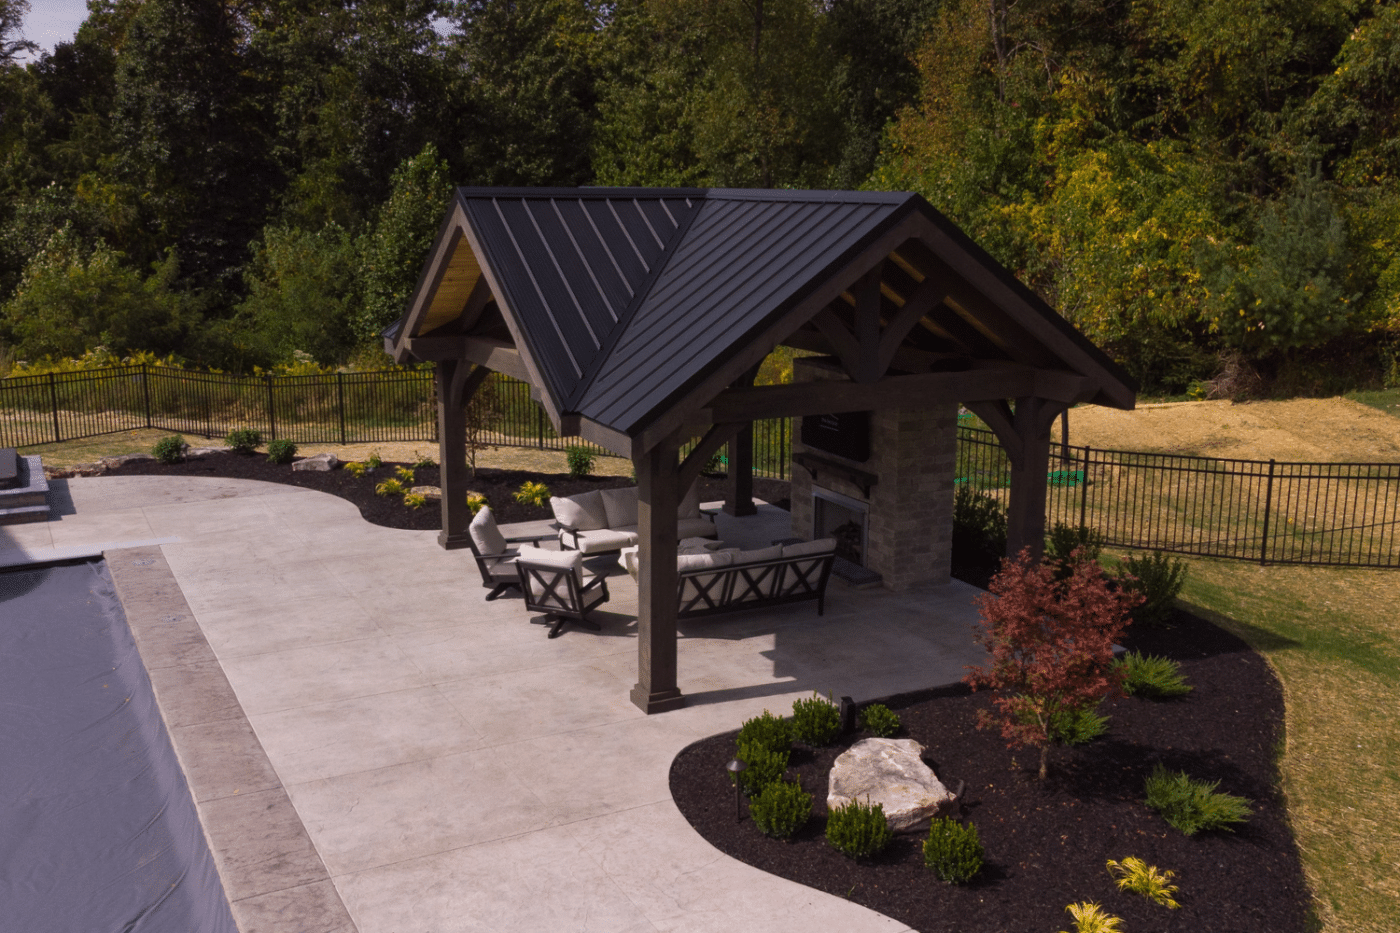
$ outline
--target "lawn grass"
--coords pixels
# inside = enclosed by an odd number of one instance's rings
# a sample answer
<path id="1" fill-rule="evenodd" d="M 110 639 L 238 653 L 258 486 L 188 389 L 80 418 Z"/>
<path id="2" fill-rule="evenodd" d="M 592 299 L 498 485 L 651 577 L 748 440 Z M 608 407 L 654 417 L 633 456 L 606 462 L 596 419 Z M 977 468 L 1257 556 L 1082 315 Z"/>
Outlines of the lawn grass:
<path id="1" fill-rule="evenodd" d="M 1368 406 L 1375 408 L 1395 417 L 1400 417 L 1400 387 L 1380 390 L 1359 390 L 1346 393 L 1344 397 Z"/>
<path id="2" fill-rule="evenodd" d="M 1290 816 L 1323 930 L 1329 933 L 1381 933 L 1400 929 L 1400 750 L 1395 717 L 1400 708 L 1400 575 L 1393 571 L 1258 565 L 1213 559 L 1188 559 L 1190 574 L 1180 602 L 1241 636 L 1269 660 L 1283 684 L 1286 706 L 1286 739 L 1279 764 Z"/>

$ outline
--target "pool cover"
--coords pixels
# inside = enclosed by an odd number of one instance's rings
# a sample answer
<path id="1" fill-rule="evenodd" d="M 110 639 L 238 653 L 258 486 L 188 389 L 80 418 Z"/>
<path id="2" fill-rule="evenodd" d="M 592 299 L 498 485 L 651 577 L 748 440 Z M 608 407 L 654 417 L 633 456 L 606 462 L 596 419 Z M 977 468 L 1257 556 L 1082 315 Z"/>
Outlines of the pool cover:
<path id="1" fill-rule="evenodd" d="M 237 933 L 191 797 L 104 562 L 90 561 L 0 572 L 0 906 L 4 930 L 71 931 Z"/>

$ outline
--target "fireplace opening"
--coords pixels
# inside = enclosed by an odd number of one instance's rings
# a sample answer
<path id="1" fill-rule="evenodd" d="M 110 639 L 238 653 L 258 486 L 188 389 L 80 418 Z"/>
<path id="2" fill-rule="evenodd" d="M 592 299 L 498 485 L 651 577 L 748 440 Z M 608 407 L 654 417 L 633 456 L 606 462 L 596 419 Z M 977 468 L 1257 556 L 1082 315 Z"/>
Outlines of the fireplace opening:
<path id="1" fill-rule="evenodd" d="M 836 540 L 836 556 L 862 567 L 866 567 L 868 519 L 868 505 L 858 500 L 814 486 L 813 491 L 813 538 L 832 537 Z"/>

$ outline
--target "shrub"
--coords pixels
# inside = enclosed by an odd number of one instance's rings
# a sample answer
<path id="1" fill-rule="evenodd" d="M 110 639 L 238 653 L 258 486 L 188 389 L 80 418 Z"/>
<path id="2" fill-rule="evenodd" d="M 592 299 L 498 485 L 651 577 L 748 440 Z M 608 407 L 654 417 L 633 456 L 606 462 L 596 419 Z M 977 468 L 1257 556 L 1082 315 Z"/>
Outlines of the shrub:
<path id="1" fill-rule="evenodd" d="M 489 505 L 487 498 L 481 494 L 473 492 L 468 492 L 466 500 L 466 503 L 471 515 L 474 516 L 479 512 L 481 508 Z"/>
<path id="2" fill-rule="evenodd" d="M 545 483 L 527 481 L 520 486 L 514 494 L 515 501 L 521 504 L 537 506 L 544 506 L 550 496 L 550 492 Z"/>
<path id="3" fill-rule="evenodd" d="M 415 480 L 415 474 L 413 469 L 409 467 L 401 466 L 395 469 L 395 476 L 402 482 L 407 485 L 413 484 Z"/>
<path id="4" fill-rule="evenodd" d="M 568 473 L 571 478 L 581 478 L 590 475 L 595 465 L 595 454 L 588 447 L 581 445 L 571 445 L 565 450 L 568 467 Z"/>
<path id="5" fill-rule="evenodd" d="M 375 487 L 376 494 L 381 496 L 404 495 L 407 491 L 401 482 L 395 478 L 391 478 L 378 483 Z"/>
<path id="6" fill-rule="evenodd" d="M 811 698 L 798 700 L 793 703 L 792 734 L 796 740 L 812 746 L 825 746 L 834 741 L 841 731 L 841 718 L 839 708 L 829 700 L 814 693 Z"/>
<path id="7" fill-rule="evenodd" d="M 1079 561 L 1088 561 L 1097 562 L 1105 542 L 1104 534 L 1083 525 L 1073 527 L 1057 522 L 1047 537 L 1046 546 L 1046 561 L 1057 565 L 1056 578 L 1061 580 L 1069 578 L 1072 565 Z"/>
<path id="8" fill-rule="evenodd" d="M 1095 707 L 1062 710 L 1051 718 L 1050 727 L 1050 740 L 1056 744 L 1074 746 L 1085 744 L 1101 736 L 1107 731 L 1109 718 L 1095 712 Z"/>
<path id="9" fill-rule="evenodd" d="M 953 819 L 944 817 L 932 819 L 929 835 L 922 846 L 926 866 L 942 881 L 950 883 L 967 883 L 981 871 L 984 852 L 976 827 L 971 824 L 964 825 Z"/>
<path id="10" fill-rule="evenodd" d="M 792 739 L 792 731 L 789 722 L 765 710 L 761 715 L 743 723 L 737 738 L 738 745 L 758 746 L 774 751 L 790 751 Z"/>
<path id="11" fill-rule="evenodd" d="M 417 509 L 425 505 L 427 500 L 424 495 L 410 492 L 403 495 L 403 504 L 410 509 Z"/>
<path id="12" fill-rule="evenodd" d="M 1178 889 L 1176 885 L 1168 884 L 1175 874 L 1170 871 L 1162 871 L 1154 866 L 1149 866 L 1141 859 L 1134 857 L 1127 857 L 1121 863 L 1111 859 L 1107 861 L 1107 867 L 1119 890 L 1139 894 L 1169 909 L 1177 909 L 1180 905 L 1171 897 Z"/>
<path id="13" fill-rule="evenodd" d="M 959 567 L 965 570 L 974 565 L 996 566 L 1006 552 L 1007 522 L 1005 510 L 999 501 L 987 494 L 981 493 L 964 483 L 957 486 L 954 502 L 951 548 Z"/>
<path id="14" fill-rule="evenodd" d="M 246 429 L 236 429 L 228 433 L 225 438 L 225 442 L 235 453 L 244 454 L 253 454 L 262 443 L 262 438 L 259 430 Z"/>
<path id="15" fill-rule="evenodd" d="M 268 443 L 267 448 L 269 461 L 276 464 L 288 464 L 295 458 L 298 449 L 296 444 L 287 439 L 277 439 Z"/>
<path id="16" fill-rule="evenodd" d="M 883 850 L 891 842 L 892 834 L 881 805 L 853 801 L 846 806 L 830 810 L 826 830 L 826 839 L 836 849 L 851 858 L 867 858 Z"/>
<path id="17" fill-rule="evenodd" d="M 382 465 L 382 460 L 378 451 L 374 449 L 365 460 L 366 466 L 371 471 L 376 469 Z"/>
<path id="18" fill-rule="evenodd" d="M 415 450 L 414 452 L 415 458 L 412 464 L 414 469 L 432 468 L 437 466 L 437 463 L 431 456 L 422 454 Z"/>
<path id="19" fill-rule="evenodd" d="M 170 435 L 159 439 L 152 447 L 152 455 L 159 461 L 166 464 L 172 464 L 180 462 L 184 457 L 186 445 L 181 435 Z"/>
<path id="20" fill-rule="evenodd" d="M 344 464 L 342 468 L 353 476 L 357 478 L 363 477 L 367 470 L 367 466 L 364 462 L 356 461 L 352 461 Z"/>
<path id="21" fill-rule="evenodd" d="M 750 803 L 750 814 L 756 826 L 763 834 L 776 838 L 787 839 L 808 822 L 812 809 L 812 796 L 803 790 L 800 783 L 777 780 L 768 784 Z"/>
<path id="22" fill-rule="evenodd" d="M 1133 611 L 1133 621 L 1149 625 L 1163 625 L 1168 620 L 1175 600 L 1185 583 L 1187 570 L 1184 561 L 1169 558 L 1163 553 L 1154 553 L 1137 557 L 1131 557 L 1125 560 L 1120 570 L 1119 582 L 1123 588 L 1141 596 L 1143 600 Z"/>
<path id="23" fill-rule="evenodd" d="M 1123 673 L 1123 688 L 1126 694 L 1160 698 L 1167 698 L 1185 695 L 1193 689 L 1179 672 L 1179 664 L 1171 659 L 1158 656 L 1145 656 L 1135 651 L 1129 651 L 1117 664 Z"/>
<path id="24" fill-rule="evenodd" d="M 1119 918 L 1105 913 L 1097 903 L 1085 902 L 1068 905 L 1066 909 L 1075 920 L 1075 929 L 1071 933 L 1121 933 L 1124 929 L 1121 925 L 1123 921 Z"/>
<path id="25" fill-rule="evenodd" d="M 1233 825 L 1247 821 L 1250 801 L 1242 797 L 1216 792 L 1219 782 L 1194 781 L 1184 772 L 1169 772 L 1159 763 L 1145 782 L 1147 804 L 1158 811 L 1168 823 L 1189 836 L 1203 830 L 1220 830 L 1233 831 Z"/>
<path id="26" fill-rule="evenodd" d="M 901 727 L 901 722 L 898 716 L 885 705 L 876 703 L 866 707 L 861 711 L 860 718 L 862 728 L 878 737 L 889 737 L 897 733 Z"/>
<path id="27" fill-rule="evenodd" d="M 742 791 L 746 796 L 755 797 L 771 784 L 780 780 L 787 769 L 790 753 L 786 750 L 773 750 L 757 744 L 749 745 L 740 744 L 736 756 L 746 764 L 746 769 L 736 775 L 731 774 L 731 779 L 737 781 Z"/>
<path id="28" fill-rule="evenodd" d="M 984 623 L 975 638 L 990 651 L 991 665 L 972 669 L 965 679 L 974 689 L 987 686 L 999 692 L 992 702 L 999 716 L 981 711 L 979 729 L 998 723 L 1010 746 L 1028 745 L 1040 747 L 1039 777 L 1046 777 L 1048 746 L 1059 738 L 1052 725 L 1067 711 L 1091 709 L 1099 701 L 1120 691 L 1121 672 L 1113 666 L 1113 645 L 1128 623 L 1128 610 L 1136 598 L 1110 587 L 1095 561 L 1075 561 L 1066 580 L 1056 582 L 1051 566 L 1032 564 L 1026 548 L 1013 560 L 1008 560 L 976 603 Z"/>

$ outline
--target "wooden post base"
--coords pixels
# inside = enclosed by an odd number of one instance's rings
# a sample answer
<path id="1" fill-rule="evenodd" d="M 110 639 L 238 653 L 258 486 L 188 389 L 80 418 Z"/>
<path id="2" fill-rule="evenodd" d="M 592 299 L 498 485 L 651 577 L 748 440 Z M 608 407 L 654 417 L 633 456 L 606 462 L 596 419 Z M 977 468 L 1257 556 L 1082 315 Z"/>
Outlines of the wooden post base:
<path id="1" fill-rule="evenodd" d="M 649 715 L 678 709 L 685 706 L 686 700 L 678 689 L 649 693 L 643 684 L 637 683 L 630 692 L 630 698 L 637 707 Z"/>

